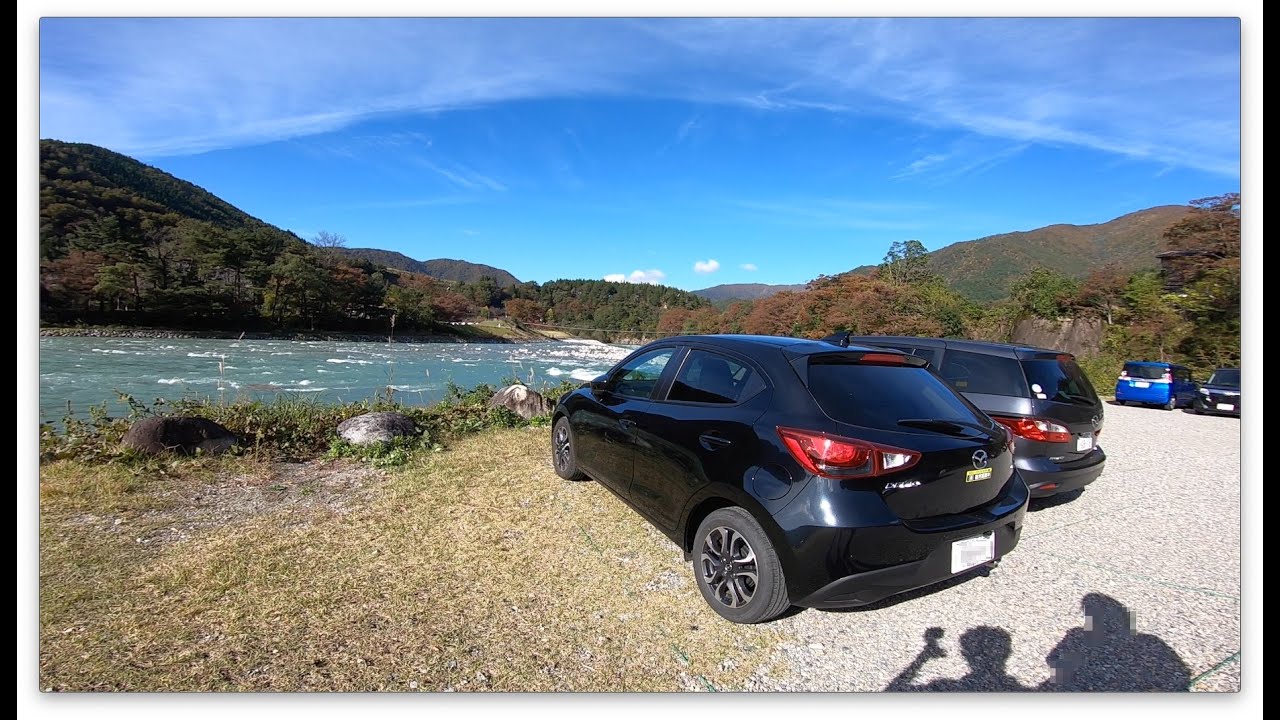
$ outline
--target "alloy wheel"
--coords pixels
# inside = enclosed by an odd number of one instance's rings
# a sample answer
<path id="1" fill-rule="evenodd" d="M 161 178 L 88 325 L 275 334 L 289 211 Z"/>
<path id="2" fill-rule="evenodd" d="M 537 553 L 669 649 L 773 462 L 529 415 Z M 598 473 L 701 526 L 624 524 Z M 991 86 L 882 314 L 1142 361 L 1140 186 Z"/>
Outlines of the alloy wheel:
<path id="1" fill-rule="evenodd" d="M 740 608 L 750 603 L 756 592 L 758 581 L 758 570 L 755 553 L 746 538 L 734 528 L 719 526 L 712 529 L 705 537 L 700 557 L 701 578 L 718 602 L 730 608 Z"/>
<path id="2" fill-rule="evenodd" d="M 556 468 L 561 471 L 568 467 L 572 450 L 570 433 L 567 424 L 562 423 L 556 428 L 554 440 L 555 444 L 554 460 Z"/>

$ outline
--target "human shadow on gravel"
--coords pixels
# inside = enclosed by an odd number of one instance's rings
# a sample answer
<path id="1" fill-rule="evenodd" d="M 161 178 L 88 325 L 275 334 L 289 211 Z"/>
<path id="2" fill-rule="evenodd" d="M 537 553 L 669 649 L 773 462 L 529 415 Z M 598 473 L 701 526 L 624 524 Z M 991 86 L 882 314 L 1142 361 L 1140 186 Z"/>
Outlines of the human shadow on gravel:
<path id="1" fill-rule="evenodd" d="M 1090 593 L 1081 600 L 1085 618 L 1084 627 L 1070 630 L 1045 658 L 1051 672 L 1050 679 L 1036 686 L 1024 685 L 1005 670 L 1012 651 L 1012 635 L 1002 628 L 979 626 L 965 631 L 959 639 L 961 652 L 969 666 L 969 672 L 958 679 L 944 678 L 921 684 L 916 680 L 928 661 L 947 656 L 940 643 L 944 630 L 933 626 L 924 632 L 925 644 L 917 656 L 884 689 L 893 691 L 1186 691 L 1191 678 L 1190 669 L 1175 651 L 1156 635 L 1136 633 L 1135 615 L 1122 603 L 1103 593 Z"/>

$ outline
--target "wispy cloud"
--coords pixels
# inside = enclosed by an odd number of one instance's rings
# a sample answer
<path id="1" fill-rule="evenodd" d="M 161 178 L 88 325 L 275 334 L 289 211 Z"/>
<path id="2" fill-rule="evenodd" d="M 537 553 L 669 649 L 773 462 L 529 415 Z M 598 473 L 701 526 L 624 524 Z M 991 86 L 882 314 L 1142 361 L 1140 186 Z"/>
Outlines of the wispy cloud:
<path id="1" fill-rule="evenodd" d="M 755 272 L 759 269 L 757 265 L 753 263 L 744 263 L 739 266 L 742 270 L 750 272 Z"/>
<path id="2" fill-rule="evenodd" d="M 751 213 L 761 220 L 782 224 L 818 227 L 829 227 L 864 230 L 915 230 L 924 226 L 920 219 L 927 214 L 928 206 L 920 203 L 855 201 L 835 198 L 785 198 L 778 200 L 759 201 L 755 200 L 735 200 L 728 204 L 737 210 Z"/>
<path id="3" fill-rule="evenodd" d="M 471 19 L 337 18 L 114 19 L 45 18 L 41 23 L 41 135 L 95 143 L 138 155 L 184 154 L 323 133 L 386 114 L 443 112 L 515 100 L 561 97 L 618 97 L 669 98 L 774 112 L 884 113 L 929 126 L 1022 143 L 1084 147 L 1108 154 L 1230 175 L 1239 174 L 1239 22 L 1231 18 L 1089 18 L 719 19 Z M 460 185 L 489 185 L 483 179 L 441 164 L 441 175 Z M 677 141 L 696 128 L 697 119 L 676 131 Z"/>
<path id="4" fill-rule="evenodd" d="M 507 189 L 505 185 L 495 179 L 459 163 L 453 163 L 447 166 L 425 157 L 418 157 L 415 162 L 439 175 L 461 189 L 503 191 Z"/>
<path id="5" fill-rule="evenodd" d="M 458 205 L 475 202 L 474 198 L 458 196 L 444 196 L 440 197 L 410 198 L 395 200 L 359 202 L 358 203 L 332 204 L 324 205 L 326 209 L 349 210 L 404 209 Z"/>
<path id="6" fill-rule="evenodd" d="M 709 259 L 705 261 L 701 260 L 696 261 L 693 266 L 694 273 L 705 274 L 714 273 L 720 269 L 720 263 L 715 259 Z"/>
<path id="7" fill-rule="evenodd" d="M 940 153 L 930 153 L 911 162 L 892 177 L 897 178 L 907 177 L 921 173 L 942 163 L 948 159 L 949 155 Z"/>
<path id="8" fill-rule="evenodd" d="M 988 170 L 1020 154 L 1032 145 L 1028 141 L 1010 145 L 1007 141 L 987 138 L 976 139 L 967 137 L 951 143 L 945 152 L 929 152 L 905 165 L 902 169 L 892 175 L 893 179 L 919 178 L 930 184 L 941 184 L 953 181 Z"/>
<path id="9" fill-rule="evenodd" d="M 604 281 L 615 282 L 624 282 L 640 284 L 661 284 L 666 277 L 666 273 L 658 269 L 637 269 L 628 274 L 623 273 L 609 274 L 603 277 Z"/>

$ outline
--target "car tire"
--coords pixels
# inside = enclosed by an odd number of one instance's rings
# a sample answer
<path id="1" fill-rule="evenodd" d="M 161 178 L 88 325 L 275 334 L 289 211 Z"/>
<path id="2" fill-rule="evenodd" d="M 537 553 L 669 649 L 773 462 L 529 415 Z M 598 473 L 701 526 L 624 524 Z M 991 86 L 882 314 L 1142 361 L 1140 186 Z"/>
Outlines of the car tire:
<path id="1" fill-rule="evenodd" d="M 1162 407 L 1165 411 L 1170 411 L 1174 410 L 1177 406 L 1177 401 L 1176 397 L 1171 397 Z"/>
<path id="2" fill-rule="evenodd" d="M 587 480 L 587 476 L 578 468 L 576 457 L 576 442 L 567 417 L 560 417 L 552 428 L 552 456 L 553 466 L 557 475 L 563 479 L 573 481 Z"/>
<path id="3" fill-rule="evenodd" d="M 696 583 L 706 602 L 722 617 L 732 622 L 747 624 L 764 622 L 773 619 L 790 606 L 783 570 L 775 549 L 757 520 L 742 507 L 726 507 L 712 512 L 699 524 L 692 550 L 692 567 Z"/>

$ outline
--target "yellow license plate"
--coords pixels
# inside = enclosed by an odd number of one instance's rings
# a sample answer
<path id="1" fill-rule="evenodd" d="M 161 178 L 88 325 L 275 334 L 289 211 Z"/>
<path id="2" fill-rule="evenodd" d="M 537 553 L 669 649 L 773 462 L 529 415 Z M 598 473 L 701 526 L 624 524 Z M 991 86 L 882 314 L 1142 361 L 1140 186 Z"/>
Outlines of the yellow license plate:
<path id="1" fill-rule="evenodd" d="M 966 472 L 965 482 L 969 483 L 981 481 L 989 479 L 992 475 L 992 468 L 985 468 L 981 469 L 970 470 Z"/>

